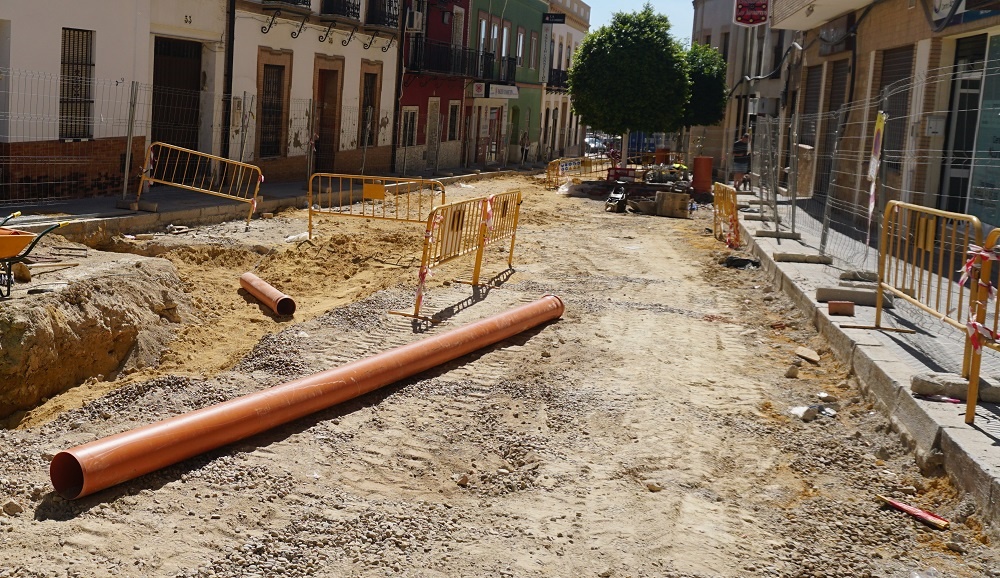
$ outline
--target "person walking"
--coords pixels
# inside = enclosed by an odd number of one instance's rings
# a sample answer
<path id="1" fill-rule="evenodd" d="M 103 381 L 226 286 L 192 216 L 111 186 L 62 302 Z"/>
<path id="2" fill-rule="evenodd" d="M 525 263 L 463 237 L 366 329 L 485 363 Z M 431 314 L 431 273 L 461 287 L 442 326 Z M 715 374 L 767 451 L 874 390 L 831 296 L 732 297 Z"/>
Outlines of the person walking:
<path id="1" fill-rule="evenodd" d="M 530 138 L 527 130 L 523 131 L 520 139 L 521 155 L 521 164 L 523 165 L 527 162 L 530 145 Z"/>
<path id="2" fill-rule="evenodd" d="M 749 133 L 744 133 L 741 138 L 734 143 L 732 149 L 732 153 L 734 180 L 734 188 L 737 190 L 743 190 L 744 182 L 744 178 L 749 171 L 750 165 L 750 137 Z M 746 190 L 750 190 L 749 183 Z"/>

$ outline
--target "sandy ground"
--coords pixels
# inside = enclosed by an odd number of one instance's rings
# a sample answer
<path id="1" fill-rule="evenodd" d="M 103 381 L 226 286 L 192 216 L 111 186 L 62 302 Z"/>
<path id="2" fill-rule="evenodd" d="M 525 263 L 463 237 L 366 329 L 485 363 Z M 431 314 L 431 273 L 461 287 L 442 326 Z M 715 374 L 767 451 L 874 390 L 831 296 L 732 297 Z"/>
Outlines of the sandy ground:
<path id="1" fill-rule="evenodd" d="M 943 576 L 1000 576 L 994 529 L 981 527 L 973 506 L 940 477 L 922 475 L 857 381 L 840 367 L 808 322 L 759 270 L 727 269 L 718 262 L 731 252 L 707 234 L 712 214 L 704 207 L 687 220 L 604 212 L 601 198 L 543 190 L 532 178 L 513 177 L 448 188 L 449 201 L 520 188 L 525 194 L 512 274 L 498 288 L 479 294 L 451 279 L 470 276 L 471 258 L 445 265 L 432 276 L 424 312 L 442 314 L 446 321 L 430 328 L 386 311 L 412 308 L 422 226 L 358 218 L 323 218 L 313 243 L 285 243 L 284 238 L 305 230 L 305 213 L 291 210 L 244 231 L 240 222 L 146 240 L 117 239 L 113 249 L 168 259 L 182 281 L 176 289 L 194 308 L 158 364 L 87 382 L 20 416 L 0 438 L 0 576 L 581 576 L 618 577 L 867 576 L 904 577 L 936 569 Z M 567 304 L 564 318 L 350 402 L 69 503 L 52 492 L 47 462 L 62 449 L 287 381 L 449 330 L 535 299 L 553 292 Z M 295 298 L 299 306 L 293 318 L 276 317 L 239 289 L 238 276 L 253 271 Z M 952 529 L 938 532 L 878 503 L 874 494 L 887 494 L 951 519 Z M 819 403 L 820 392 L 835 414 L 806 423 L 789 415 L 790 407 Z M 507 255 L 497 247 L 487 255 L 486 272 L 502 272 Z M 805 362 L 793 353 L 802 345 L 820 353 L 819 363 Z"/>

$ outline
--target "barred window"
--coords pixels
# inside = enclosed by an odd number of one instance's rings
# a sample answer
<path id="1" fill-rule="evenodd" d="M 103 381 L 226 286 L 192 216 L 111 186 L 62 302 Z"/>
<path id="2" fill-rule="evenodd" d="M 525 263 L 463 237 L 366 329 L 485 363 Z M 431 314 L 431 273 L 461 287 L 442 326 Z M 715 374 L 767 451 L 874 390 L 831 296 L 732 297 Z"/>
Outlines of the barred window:
<path id="1" fill-rule="evenodd" d="M 377 143 L 378 110 L 377 106 L 378 86 L 378 74 L 365 72 L 363 75 L 361 121 L 361 137 L 359 140 L 363 146 L 375 146 Z"/>
<path id="2" fill-rule="evenodd" d="M 59 139 L 84 139 L 93 137 L 93 118 L 94 100 L 93 95 L 94 59 L 94 31 L 68 28 L 62 28 L 62 37 L 59 118 Z"/>
<path id="3" fill-rule="evenodd" d="M 448 135 L 447 140 L 452 141 L 458 140 L 460 137 L 459 129 L 460 119 L 460 110 L 461 102 L 452 102 L 449 106 Z"/>
<path id="4" fill-rule="evenodd" d="M 417 107 L 405 107 L 402 113 L 403 117 L 402 130 L 402 146 L 407 147 L 416 146 L 416 130 L 418 111 Z"/>
<path id="5" fill-rule="evenodd" d="M 265 64 L 263 68 L 263 77 L 261 99 L 261 132 L 260 153 L 261 157 L 275 157 L 280 156 L 282 152 L 284 104 L 284 82 L 285 66 Z"/>

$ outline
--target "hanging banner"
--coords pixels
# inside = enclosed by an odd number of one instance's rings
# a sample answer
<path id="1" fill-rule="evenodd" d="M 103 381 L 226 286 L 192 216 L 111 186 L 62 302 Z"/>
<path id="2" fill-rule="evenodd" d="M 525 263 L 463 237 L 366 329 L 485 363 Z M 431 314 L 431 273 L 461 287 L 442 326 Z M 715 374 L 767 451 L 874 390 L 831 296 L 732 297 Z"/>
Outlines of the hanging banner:
<path id="1" fill-rule="evenodd" d="M 868 177 L 870 182 L 869 191 L 868 216 L 868 225 L 866 229 L 866 246 L 870 246 L 871 225 L 876 204 L 876 181 L 881 158 L 882 147 L 884 139 L 885 126 L 887 118 L 887 114 L 880 110 L 877 115 L 873 136 L 872 154 L 869 166 Z M 865 260 L 867 261 L 867 250 Z"/>
<path id="2" fill-rule="evenodd" d="M 539 72 L 539 82 L 544 83 L 548 82 L 550 67 L 550 60 L 552 57 L 550 47 L 552 40 L 552 24 L 542 24 L 542 31 L 540 60 L 538 64 Z"/>
<path id="3" fill-rule="evenodd" d="M 874 181 L 877 177 L 881 154 L 882 144 L 886 120 L 887 116 L 885 112 L 879 111 L 877 115 L 876 122 L 873 134 L 873 143 L 871 157 L 868 174 L 868 179 Z"/>
<path id="4" fill-rule="evenodd" d="M 733 22 L 738 25 L 747 26 L 757 26 L 766 23 L 768 19 L 769 1 L 763 0 L 736 0 L 735 5 Z"/>

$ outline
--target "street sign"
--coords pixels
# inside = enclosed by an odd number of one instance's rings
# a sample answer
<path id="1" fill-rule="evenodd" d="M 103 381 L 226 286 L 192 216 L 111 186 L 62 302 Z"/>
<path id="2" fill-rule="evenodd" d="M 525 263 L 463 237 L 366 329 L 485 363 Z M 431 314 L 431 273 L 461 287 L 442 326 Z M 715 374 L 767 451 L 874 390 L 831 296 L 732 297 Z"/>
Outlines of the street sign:
<path id="1" fill-rule="evenodd" d="M 734 19 L 734 23 L 738 25 L 749 26 L 755 26 L 766 23 L 768 18 L 768 11 L 770 2 L 766 0 L 738 0 L 735 2 Z"/>
<path id="2" fill-rule="evenodd" d="M 565 24 L 566 15 L 563 13 L 543 13 L 542 24 Z"/>

